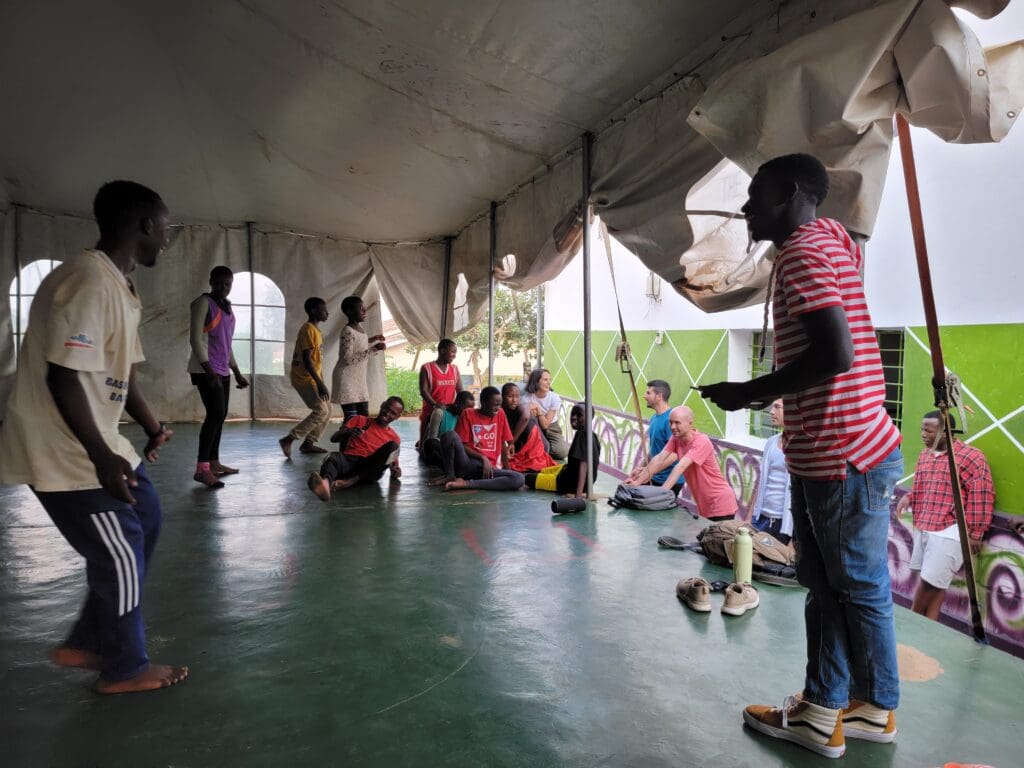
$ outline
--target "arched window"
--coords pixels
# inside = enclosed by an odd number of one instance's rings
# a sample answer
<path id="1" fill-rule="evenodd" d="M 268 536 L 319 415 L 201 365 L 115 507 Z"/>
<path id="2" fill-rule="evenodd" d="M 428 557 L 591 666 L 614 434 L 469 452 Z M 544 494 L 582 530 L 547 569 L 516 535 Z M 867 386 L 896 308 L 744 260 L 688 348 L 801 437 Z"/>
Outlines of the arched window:
<path id="1" fill-rule="evenodd" d="M 51 271 L 63 262 L 51 259 L 41 259 L 32 262 L 22 268 L 19 274 L 11 283 L 9 292 L 11 319 L 16 359 L 28 323 L 30 306 L 41 282 Z"/>
<path id="2" fill-rule="evenodd" d="M 241 370 L 246 373 L 277 375 L 286 374 L 285 359 L 286 352 L 285 337 L 285 325 L 286 307 L 283 293 L 271 279 L 261 273 L 237 272 L 234 277 L 230 298 L 236 315 L 236 326 L 233 345 L 234 356 Z M 255 370 L 251 363 L 255 358 Z"/>

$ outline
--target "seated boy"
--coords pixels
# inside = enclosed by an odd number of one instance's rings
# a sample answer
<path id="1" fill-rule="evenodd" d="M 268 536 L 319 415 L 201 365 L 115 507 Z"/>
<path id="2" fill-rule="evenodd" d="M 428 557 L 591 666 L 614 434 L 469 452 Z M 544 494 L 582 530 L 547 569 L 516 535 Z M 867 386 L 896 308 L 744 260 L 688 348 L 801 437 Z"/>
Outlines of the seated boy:
<path id="1" fill-rule="evenodd" d="M 422 456 L 427 463 L 434 466 L 442 466 L 440 440 L 442 436 L 455 429 L 459 417 L 464 410 L 475 408 L 475 398 L 472 392 L 464 390 L 457 394 L 454 403 L 442 408 L 438 408 L 433 410 L 426 428 L 426 435 L 423 442 Z"/>
<path id="2" fill-rule="evenodd" d="M 339 491 L 359 483 L 373 483 L 381 478 L 385 469 L 390 468 L 392 482 L 397 481 L 401 476 L 401 469 L 398 462 L 400 437 L 389 425 L 401 416 L 404 410 L 404 401 L 396 396 L 391 396 L 381 405 L 379 413 L 374 419 L 360 415 L 351 416 L 345 423 L 329 440 L 339 443 L 340 451 L 330 453 L 318 472 L 311 473 L 308 479 L 308 486 L 318 498 L 325 502 L 330 500 L 332 490 Z"/>
<path id="3" fill-rule="evenodd" d="M 441 453 L 444 477 L 431 481 L 430 485 L 444 485 L 446 491 L 469 488 L 487 490 L 517 490 L 524 485 L 524 477 L 519 472 L 498 468 L 499 459 L 502 466 L 508 466 L 512 434 L 501 406 L 501 393 L 494 387 L 486 387 L 481 391 L 479 408 L 463 410 L 455 429 L 441 438 Z"/>
<path id="4" fill-rule="evenodd" d="M 583 405 L 576 405 L 571 408 L 570 423 L 575 432 L 566 464 L 548 468 L 539 473 L 529 472 L 524 475 L 527 487 L 539 490 L 556 492 L 563 495 L 578 498 L 586 498 L 587 475 L 586 470 L 586 445 L 585 412 Z M 593 458 L 592 475 L 596 481 L 601 447 L 596 435 L 592 435 L 592 454 Z"/>

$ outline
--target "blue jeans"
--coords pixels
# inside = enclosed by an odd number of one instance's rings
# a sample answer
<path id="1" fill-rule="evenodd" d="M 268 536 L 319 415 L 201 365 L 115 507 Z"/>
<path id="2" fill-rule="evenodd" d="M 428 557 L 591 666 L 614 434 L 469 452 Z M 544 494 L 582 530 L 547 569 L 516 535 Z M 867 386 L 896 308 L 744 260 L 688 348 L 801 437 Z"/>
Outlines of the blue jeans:
<path id="1" fill-rule="evenodd" d="M 791 485 L 797 579 L 808 591 L 805 608 L 807 660 L 804 700 L 835 710 L 846 707 L 851 697 L 884 709 L 895 709 L 900 701 L 893 608 L 888 561 L 888 536 L 890 524 L 890 498 L 903 470 L 903 456 L 897 448 L 880 463 L 863 474 L 848 463 L 846 480 L 816 481 L 793 476 Z"/>

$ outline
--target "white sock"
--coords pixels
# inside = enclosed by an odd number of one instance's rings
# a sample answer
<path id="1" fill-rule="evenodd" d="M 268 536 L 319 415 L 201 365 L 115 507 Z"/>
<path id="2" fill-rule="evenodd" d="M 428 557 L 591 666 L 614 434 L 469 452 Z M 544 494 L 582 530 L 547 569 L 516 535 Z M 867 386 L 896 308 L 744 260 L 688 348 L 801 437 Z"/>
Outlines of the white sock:
<path id="1" fill-rule="evenodd" d="M 795 720 L 791 715 L 789 722 L 792 727 L 805 727 L 822 743 L 826 743 L 835 729 L 841 710 L 827 708 L 808 702 L 803 702 L 805 706 L 802 712 L 796 715 Z"/>

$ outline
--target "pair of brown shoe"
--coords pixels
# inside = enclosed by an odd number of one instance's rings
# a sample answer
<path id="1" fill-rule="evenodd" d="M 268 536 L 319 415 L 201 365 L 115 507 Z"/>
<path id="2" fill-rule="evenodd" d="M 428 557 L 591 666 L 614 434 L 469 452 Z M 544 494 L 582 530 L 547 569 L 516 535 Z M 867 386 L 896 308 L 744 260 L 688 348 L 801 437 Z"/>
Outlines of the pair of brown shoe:
<path id="1" fill-rule="evenodd" d="M 712 586 L 707 580 L 700 577 L 691 577 L 681 580 L 677 585 L 677 597 L 694 611 L 703 612 L 710 612 L 712 607 L 710 597 Z M 756 589 L 748 583 L 731 583 L 725 590 L 725 598 L 721 608 L 723 614 L 738 616 L 742 615 L 749 609 L 756 608 L 759 604 L 759 597 Z"/>

